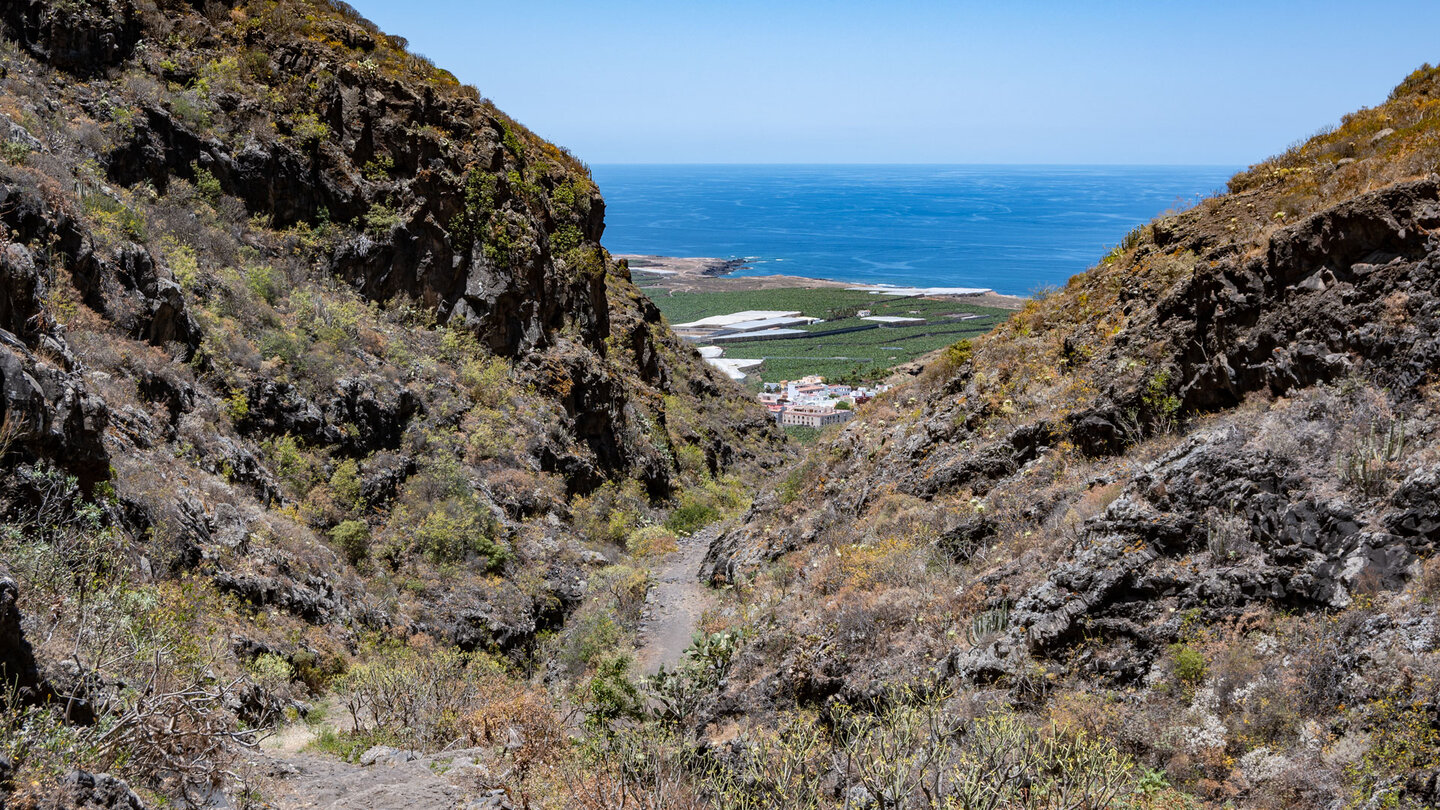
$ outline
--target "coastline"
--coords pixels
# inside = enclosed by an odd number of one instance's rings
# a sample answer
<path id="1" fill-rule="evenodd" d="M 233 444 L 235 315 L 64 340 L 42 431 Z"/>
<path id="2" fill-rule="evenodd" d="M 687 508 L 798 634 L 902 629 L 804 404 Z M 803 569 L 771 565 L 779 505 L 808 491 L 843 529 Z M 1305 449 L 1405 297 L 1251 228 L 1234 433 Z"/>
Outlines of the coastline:
<path id="1" fill-rule="evenodd" d="M 796 288 L 850 288 L 872 286 L 865 282 L 847 282 L 827 279 L 787 275 L 732 276 L 736 270 L 749 266 L 749 259 L 698 257 L 673 257 L 639 254 L 617 254 L 612 257 L 625 262 L 637 286 L 673 293 L 698 293 L 754 291 Z M 987 291 L 979 294 L 959 295 L 926 295 L 920 297 L 935 298 L 955 298 L 979 305 L 1014 310 L 1022 308 L 1028 298 Z"/>

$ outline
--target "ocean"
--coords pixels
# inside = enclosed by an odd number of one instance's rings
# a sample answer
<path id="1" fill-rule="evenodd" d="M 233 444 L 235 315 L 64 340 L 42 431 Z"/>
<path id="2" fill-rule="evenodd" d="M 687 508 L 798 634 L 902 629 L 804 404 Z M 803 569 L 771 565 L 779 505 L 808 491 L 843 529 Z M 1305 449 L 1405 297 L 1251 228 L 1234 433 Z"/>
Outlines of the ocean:
<path id="1" fill-rule="evenodd" d="M 1237 167 L 1200 166 L 596 165 L 591 170 L 607 202 L 607 226 L 603 242 L 612 253 L 754 259 L 743 275 L 783 274 L 840 280 L 928 287 L 987 287 L 1003 293 L 1024 295 L 1048 285 L 1058 285 L 1097 262 L 1128 231 L 1162 213 L 1191 206 L 1200 198 L 1221 191 Z"/>

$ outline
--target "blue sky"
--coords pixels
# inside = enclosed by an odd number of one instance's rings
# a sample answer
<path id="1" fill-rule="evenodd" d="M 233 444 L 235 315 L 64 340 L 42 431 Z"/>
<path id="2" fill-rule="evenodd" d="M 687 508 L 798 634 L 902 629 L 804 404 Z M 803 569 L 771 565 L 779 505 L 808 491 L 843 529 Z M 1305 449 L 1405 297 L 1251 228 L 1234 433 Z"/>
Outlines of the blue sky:
<path id="1" fill-rule="evenodd" d="M 1440 2 L 1099 2 L 1095 3 L 811 0 L 756 2 L 509 0 L 350 0 L 355 7 L 389 33 L 399 35 L 535 131 L 592 163 L 1127 163 L 1244 165 L 1266 157 L 1361 106 L 1378 104 L 1411 69 L 1440 59 Z"/>

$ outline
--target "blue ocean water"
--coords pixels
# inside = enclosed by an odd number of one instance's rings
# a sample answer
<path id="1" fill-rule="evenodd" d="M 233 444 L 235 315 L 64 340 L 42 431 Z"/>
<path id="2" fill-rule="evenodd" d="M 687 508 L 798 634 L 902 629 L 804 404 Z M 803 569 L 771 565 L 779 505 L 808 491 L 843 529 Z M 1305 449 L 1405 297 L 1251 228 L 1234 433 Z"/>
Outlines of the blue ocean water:
<path id="1" fill-rule="evenodd" d="M 747 275 L 781 274 L 918 286 L 977 286 L 1024 295 L 1046 284 L 1060 284 L 1093 264 L 1131 229 L 1170 209 L 1188 207 L 1200 197 L 1221 190 L 1237 167 L 1175 166 L 647 165 L 597 165 L 591 170 L 607 202 L 606 246 L 612 253 L 757 259 Z"/>

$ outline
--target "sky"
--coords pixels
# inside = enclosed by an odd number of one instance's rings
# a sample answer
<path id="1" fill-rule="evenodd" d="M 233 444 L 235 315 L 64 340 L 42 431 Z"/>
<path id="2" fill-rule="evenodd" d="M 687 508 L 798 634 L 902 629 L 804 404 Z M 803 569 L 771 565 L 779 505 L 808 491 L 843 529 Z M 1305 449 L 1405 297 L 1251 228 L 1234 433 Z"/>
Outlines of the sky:
<path id="1" fill-rule="evenodd" d="M 589 163 L 885 163 L 1180 164 L 1248 165 L 1278 152 L 1356 108 L 1378 104 L 1411 69 L 1440 60 L 1440 2 L 1167 2 L 1040 2 L 1021 0 L 791 0 L 704 2 L 693 0 L 349 0 L 362 14 L 452 72 L 544 138 L 565 146 Z"/>

